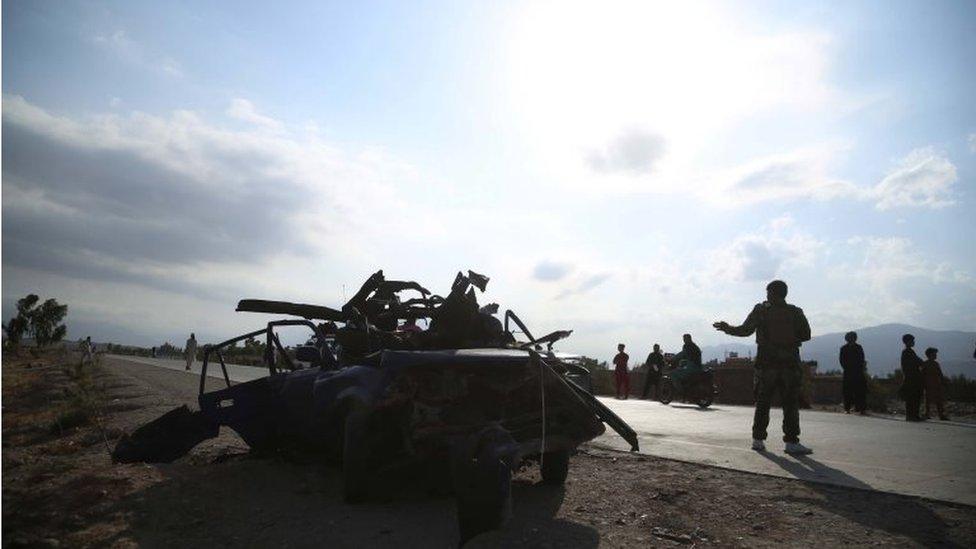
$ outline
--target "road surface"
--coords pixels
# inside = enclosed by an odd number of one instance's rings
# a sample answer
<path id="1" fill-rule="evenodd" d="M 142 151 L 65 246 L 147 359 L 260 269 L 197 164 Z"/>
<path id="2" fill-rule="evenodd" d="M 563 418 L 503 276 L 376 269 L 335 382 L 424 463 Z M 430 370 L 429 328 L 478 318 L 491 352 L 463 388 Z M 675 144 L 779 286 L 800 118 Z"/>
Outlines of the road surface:
<path id="1" fill-rule="evenodd" d="M 667 458 L 750 472 L 923 497 L 972 505 L 976 502 L 976 425 L 944 422 L 909 423 L 891 416 L 860 416 L 827 412 L 801 411 L 801 441 L 815 450 L 811 456 L 796 458 L 784 454 L 781 439 L 781 410 L 772 410 L 766 453 L 750 450 L 752 407 L 716 405 L 704 410 L 692 405 L 673 403 L 669 405 L 634 399 L 623 401 L 601 397 L 602 401 L 624 419 L 638 432 L 641 453 Z M 228 364 L 228 374 L 232 381 L 246 381 L 267 375 L 267 369 Z M 184 361 L 115 355 L 115 359 L 183 371 Z M 593 442 L 598 446 L 627 451 L 630 446 L 610 429 Z M 223 379 L 218 363 L 208 368 L 208 377 Z M 207 387 L 217 389 L 222 383 L 210 380 Z M 200 374 L 200 361 L 193 366 L 193 373 Z"/>
<path id="2" fill-rule="evenodd" d="M 783 453 L 781 410 L 772 410 L 766 452 L 751 451 L 752 406 L 715 405 L 704 410 L 689 404 L 669 404 L 632 399 L 600 398 L 639 433 L 640 453 L 745 471 L 903 494 L 976 505 L 976 425 L 933 421 L 912 424 L 891 416 L 864 416 L 800 410 L 801 442 L 815 451 L 812 455 L 798 459 Z M 613 432 L 609 431 L 594 442 L 600 446 L 629 451 L 629 445 Z"/>

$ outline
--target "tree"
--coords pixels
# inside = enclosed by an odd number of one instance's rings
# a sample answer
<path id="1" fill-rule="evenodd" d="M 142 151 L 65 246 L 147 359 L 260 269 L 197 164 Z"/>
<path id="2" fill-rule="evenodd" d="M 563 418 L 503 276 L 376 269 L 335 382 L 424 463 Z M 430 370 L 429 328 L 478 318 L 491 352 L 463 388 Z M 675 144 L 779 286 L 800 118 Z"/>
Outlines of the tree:
<path id="1" fill-rule="evenodd" d="M 3 328 L 7 335 L 10 342 L 15 346 L 19 344 L 24 335 L 30 335 L 34 339 L 37 346 L 41 347 L 62 340 L 66 334 L 66 327 L 62 322 L 67 313 L 68 306 L 59 304 L 55 299 L 49 299 L 43 302 L 39 307 L 34 307 L 40 299 L 36 294 L 30 294 L 17 301 L 17 315 L 8 322 Z"/>
<path id="2" fill-rule="evenodd" d="M 39 308 L 35 309 L 31 317 L 31 332 L 38 346 L 42 347 L 62 340 L 66 334 L 66 327 L 62 322 L 67 313 L 68 306 L 59 304 L 55 299 L 52 298 L 45 301 Z"/>

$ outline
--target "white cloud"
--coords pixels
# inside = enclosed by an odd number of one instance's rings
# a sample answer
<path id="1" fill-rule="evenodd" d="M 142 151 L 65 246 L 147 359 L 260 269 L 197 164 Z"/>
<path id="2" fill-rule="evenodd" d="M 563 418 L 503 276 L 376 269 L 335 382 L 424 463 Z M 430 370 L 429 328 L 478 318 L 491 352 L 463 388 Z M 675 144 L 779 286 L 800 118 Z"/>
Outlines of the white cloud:
<path id="1" fill-rule="evenodd" d="M 66 117 L 54 115 L 17 96 L 3 96 L 4 264 L 45 272 L 72 273 L 78 278 L 116 283 L 134 283 L 169 291 L 206 297 L 234 292 L 227 280 L 252 288 L 267 287 L 246 273 L 270 271 L 284 258 L 312 256 L 361 265 L 364 255 L 395 233 L 401 243 L 428 236 L 424 203 L 405 208 L 396 184 L 402 183 L 420 193 L 414 169 L 377 151 L 344 150 L 298 131 L 291 131 L 273 119 L 257 120 L 282 130 L 275 133 L 251 129 L 233 131 L 206 121 L 193 112 L 178 111 L 166 117 L 143 114 Z M 286 273 L 277 287 L 288 288 Z"/>
<path id="2" fill-rule="evenodd" d="M 955 204 L 954 187 L 957 180 L 956 167 L 944 153 L 932 147 L 914 149 L 904 157 L 876 185 L 858 185 L 830 175 L 831 167 L 837 160 L 838 147 L 815 147 L 755 160 L 733 169 L 700 186 L 698 193 L 702 198 L 721 206 L 738 206 L 773 201 L 789 201 L 807 199 L 826 201 L 842 198 L 874 202 L 876 209 L 883 210 L 911 207 L 936 209 Z"/>
<path id="3" fill-rule="evenodd" d="M 924 311 L 917 301 L 920 288 L 937 284 L 961 286 L 964 292 L 974 290 L 971 274 L 946 262 L 935 263 L 924 256 L 911 239 L 900 237 L 856 237 L 847 240 L 847 251 L 853 255 L 852 261 L 837 264 L 829 271 L 829 279 L 835 284 L 842 284 L 845 291 L 854 293 L 850 298 L 825 304 L 818 309 L 827 327 L 839 329 L 853 325 L 867 325 L 888 322 L 917 322 Z"/>
<path id="4" fill-rule="evenodd" d="M 767 282 L 781 275 L 785 270 L 812 265 L 819 254 L 825 247 L 824 243 L 812 236 L 796 230 L 792 230 L 793 222 L 789 216 L 782 216 L 772 220 L 768 225 L 756 232 L 738 236 L 730 243 L 717 250 L 713 251 L 709 260 L 709 267 L 714 275 L 709 277 L 722 280 Z"/>
<path id="5" fill-rule="evenodd" d="M 839 146 L 823 146 L 796 150 L 792 152 L 760 158 L 726 171 L 700 187 L 698 193 L 705 199 L 720 205 L 735 206 L 778 200 L 784 201 L 810 199 L 825 201 L 841 197 L 857 195 L 860 190 L 853 184 L 831 176 L 828 171 L 838 152 Z"/>
<path id="6" fill-rule="evenodd" d="M 931 147 L 914 149 L 877 185 L 869 193 L 877 200 L 876 207 L 881 210 L 886 210 L 899 207 L 917 207 L 940 208 L 954 204 L 953 186 L 957 180 L 956 167 L 944 154 Z"/>
<path id="7" fill-rule="evenodd" d="M 596 150 L 591 152 L 587 160 L 590 166 L 594 171 L 604 173 L 627 173 L 633 175 L 650 174 L 654 169 L 657 162 L 664 153 L 664 139 L 659 135 L 639 129 L 632 129 L 620 133 L 602 150 Z"/>
<path id="8" fill-rule="evenodd" d="M 976 132 L 969 134 L 967 139 L 970 152 L 976 153 Z"/>
<path id="9" fill-rule="evenodd" d="M 127 63 L 149 70 L 156 71 L 170 77 L 179 78 L 183 76 L 183 71 L 179 62 L 170 56 L 157 54 L 149 51 L 140 43 L 132 39 L 125 30 L 120 29 L 109 33 L 98 33 L 91 37 L 92 43 L 106 49 Z"/>
<path id="10" fill-rule="evenodd" d="M 227 115 L 233 118 L 259 126 L 271 130 L 281 130 L 283 127 L 280 122 L 270 117 L 260 114 L 252 102 L 242 98 L 235 98 L 231 102 L 226 111 Z"/>
<path id="11" fill-rule="evenodd" d="M 538 263 L 533 270 L 533 277 L 538 280 L 548 282 L 557 281 L 562 279 L 569 275 L 574 270 L 574 265 L 567 262 L 545 260 Z"/>

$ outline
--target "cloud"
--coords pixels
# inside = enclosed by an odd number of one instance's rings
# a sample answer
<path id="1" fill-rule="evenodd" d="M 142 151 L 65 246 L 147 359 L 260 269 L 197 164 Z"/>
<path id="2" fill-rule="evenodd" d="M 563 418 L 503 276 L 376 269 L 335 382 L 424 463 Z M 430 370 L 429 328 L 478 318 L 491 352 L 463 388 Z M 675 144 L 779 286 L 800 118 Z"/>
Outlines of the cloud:
<path id="1" fill-rule="evenodd" d="M 824 247 L 824 243 L 809 235 L 795 231 L 786 234 L 787 230 L 792 228 L 792 218 L 782 216 L 771 221 L 768 225 L 757 232 L 738 236 L 728 245 L 712 253 L 710 264 L 718 279 L 746 282 L 751 281 L 768 281 L 777 277 L 784 269 L 811 265 Z"/>
<path id="2" fill-rule="evenodd" d="M 657 162 L 664 154 L 664 139 L 659 135 L 641 130 L 633 129 L 619 133 L 603 150 L 589 152 L 587 162 L 591 169 L 600 173 L 624 173 L 634 175 L 644 175 L 653 172 Z"/>
<path id="3" fill-rule="evenodd" d="M 538 263 L 533 270 L 533 277 L 538 280 L 548 282 L 561 280 L 573 271 L 574 267 L 571 263 L 545 260 Z"/>
<path id="4" fill-rule="evenodd" d="M 967 140 L 970 153 L 976 153 L 976 132 L 969 134 Z"/>
<path id="5" fill-rule="evenodd" d="M 3 264 L 42 272 L 69 273 L 75 278 L 139 284 L 173 292 L 203 296 L 221 295 L 246 279 L 246 274 L 285 258 L 315 257 L 324 261 L 356 253 L 346 235 L 357 234 L 356 246 L 369 246 L 372 238 L 400 231 L 398 210 L 400 203 L 389 181 L 414 181 L 412 171 L 382 155 L 340 150 L 313 137 L 289 131 L 277 134 L 252 130 L 233 131 L 208 123 L 192 112 L 177 112 L 165 117 L 136 113 L 127 116 L 105 115 L 81 119 L 55 116 L 17 96 L 3 96 Z"/>
<path id="6" fill-rule="evenodd" d="M 923 147 L 911 151 L 877 184 L 868 186 L 860 185 L 830 176 L 828 167 L 835 163 L 836 150 L 828 147 L 801 150 L 758 159 L 728 171 L 719 177 L 717 184 L 706 185 L 699 191 L 702 197 L 724 205 L 745 205 L 777 200 L 788 201 L 807 199 L 826 201 L 842 198 L 874 202 L 876 209 L 883 210 L 909 207 L 937 209 L 955 204 L 953 188 L 957 180 L 956 167 L 945 154 L 932 147 Z"/>
<path id="7" fill-rule="evenodd" d="M 233 118 L 272 130 L 282 130 L 282 124 L 278 121 L 272 118 L 258 113 L 253 103 L 245 99 L 239 98 L 234 98 L 225 113 L 232 118 Z"/>
<path id="8" fill-rule="evenodd" d="M 170 77 L 179 78 L 184 75 L 181 65 L 177 60 L 169 56 L 151 53 L 140 43 L 132 39 L 125 30 L 120 29 L 110 33 L 98 33 L 91 37 L 92 43 L 106 49 L 127 63 L 149 70 L 156 71 Z"/>
<path id="9" fill-rule="evenodd" d="M 563 291 L 555 297 L 561 299 L 571 296 L 584 294 L 598 287 L 608 280 L 612 277 L 612 273 L 598 273 L 586 276 L 581 279 L 574 286 Z"/>
<path id="10" fill-rule="evenodd" d="M 918 298 L 935 285 L 950 285 L 962 289 L 962 296 L 971 295 L 974 288 L 972 275 L 946 262 L 935 263 L 926 257 L 911 239 L 900 237 L 880 237 L 862 236 L 848 239 L 845 247 L 838 251 L 850 254 L 851 260 L 836 264 L 827 275 L 851 295 L 847 299 L 822 304 L 817 314 L 830 329 L 844 329 L 848 326 L 867 325 L 885 322 L 920 322 L 928 307 L 919 307 Z M 966 302 L 957 296 L 955 302 Z M 938 292 L 945 294 L 945 287 Z"/>
<path id="11" fill-rule="evenodd" d="M 954 204 L 953 193 L 953 186 L 957 180 L 956 167 L 944 154 L 930 147 L 913 150 L 899 162 L 895 169 L 885 176 L 881 182 L 871 190 L 871 195 L 876 198 L 876 207 L 881 210 L 886 210 L 899 207 L 917 207 L 940 208 Z"/>

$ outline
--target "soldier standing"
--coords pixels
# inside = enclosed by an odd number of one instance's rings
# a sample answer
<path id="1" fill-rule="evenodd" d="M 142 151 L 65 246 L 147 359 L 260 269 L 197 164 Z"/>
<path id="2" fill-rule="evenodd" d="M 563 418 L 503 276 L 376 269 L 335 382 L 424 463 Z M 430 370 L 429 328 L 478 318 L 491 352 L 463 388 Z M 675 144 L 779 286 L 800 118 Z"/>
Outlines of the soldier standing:
<path id="1" fill-rule="evenodd" d="M 813 451 L 799 443 L 799 395 L 802 377 L 802 370 L 799 353 L 800 345 L 811 338 L 810 326 L 801 308 L 786 303 L 788 288 L 786 282 L 775 280 L 767 285 L 767 301 L 757 304 L 741 326 L 732 326 L 724 321 L 713 323 L 714 328 L 730 335 L 744 337 L 755 333 L 757 345 L 756 364 L 756 404 L 753 426 L 753 450 L 764 451 L 772 396 L 779 390 L 782 402 L 785 452 L 791 454 L 809 454 Z"/>

